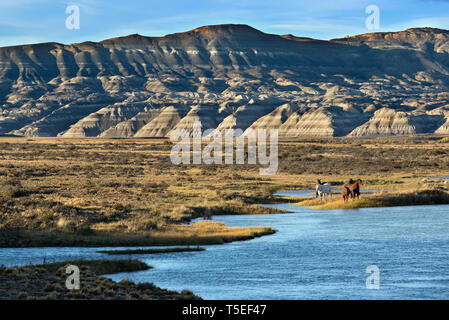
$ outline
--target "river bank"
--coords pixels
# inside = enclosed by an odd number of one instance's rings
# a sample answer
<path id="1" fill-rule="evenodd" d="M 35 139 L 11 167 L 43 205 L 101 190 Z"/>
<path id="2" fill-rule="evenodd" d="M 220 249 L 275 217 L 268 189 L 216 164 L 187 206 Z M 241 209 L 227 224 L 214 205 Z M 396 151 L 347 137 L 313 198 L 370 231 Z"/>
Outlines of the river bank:
<path id="1" fill-rule="evenodd" d="M 115 282 L 100 275 L 109 274 L 140 271 L 152 268 L 141 261 L 135 260 L 73 260 L 46 264 L 15 267 L 0 267 L 0 299 L 53 300 L 78 300 L 82 299 L 93 300 L 161 300 L 173 300 L 200 299 L 191 292 L 187 290 L 179 292 L 162 289 L 150 283 L 136 283 L 126 280 Z M 80 285 L 79 289 L 67 290 L 65 283 L 67 278 L 66 269 L 67 265 L 76 265 L 80 271 Z"/>
<path id="2" fill-rule="evenodd" d="M 79 233 L 66 232 L 58 230 L 29 230 L 18 228 L 1 230 L 0 237 L 3 239 L 0 247 L 66 247 L 75 246 L 94 247 L 117 246 L 165 246 L 188 245 L 199 245 L 222 244 L 235 241 L 242 241 L 252 239 L 258 237 L 275 233 L 275 230 L 269 227 L 260 226 L 252 227 L 232 228 L 228 227 L 222 223 L 211 221 L 206 221 L 191 225 L 183 225 L 175 226 L 169 231 L 164 230 L 151 232 L 146 232 L 126 233 L 94 231 L 87 234 Z"/>

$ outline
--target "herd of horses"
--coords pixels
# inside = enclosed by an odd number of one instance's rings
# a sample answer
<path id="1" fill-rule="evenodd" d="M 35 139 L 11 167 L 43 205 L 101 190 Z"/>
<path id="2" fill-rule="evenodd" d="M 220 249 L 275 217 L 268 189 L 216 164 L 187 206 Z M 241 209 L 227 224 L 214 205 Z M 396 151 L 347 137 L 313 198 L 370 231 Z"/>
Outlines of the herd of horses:
<path id="1" fill-rule="evenodd" d="M 343 199 L 345 202 L 349 200 L 349 198 L 355 199 L 359 199 L 360 195 L 360 185 L 364 185 L 361 179 L 357 179 L 355 182 L 353 179 L 350 179 L 348 185 L 344 186 L 341 192 Z M 325 200 L 328 196 L 332 197 L 332 188 L 330 183 L 326 182 L 322 182 L 318 178 L 316 186 L 316 198 L 320 196 L 320 202 L 324 196 Z"/>

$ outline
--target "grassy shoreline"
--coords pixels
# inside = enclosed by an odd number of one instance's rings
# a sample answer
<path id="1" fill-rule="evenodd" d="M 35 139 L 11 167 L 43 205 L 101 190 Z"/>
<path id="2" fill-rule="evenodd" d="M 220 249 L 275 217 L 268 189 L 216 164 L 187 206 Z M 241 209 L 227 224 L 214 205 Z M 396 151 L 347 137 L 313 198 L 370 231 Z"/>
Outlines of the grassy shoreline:
<path id="1" fill-rule="evenodd" d="M 128 255 L 151 254 L 169 253 L 186 252 L 191 252 L 204 251 L 207 249 L 200 247 L 176 247 L 172 248 L 152 249 L 151 249 L 117 250 L 101 250 L 96 252 L 101 253 L 102 253 L 110 255 Z"/>
<path id="2" fill-rule="evenodd" d="M 0 299 L 53 300 L 151 300 L 184 300 L 201 299 L 186 289 L 181 292 L 171 291 L 157 287 L 151 283 L 136 283 L 126 280 L 115 282 L 100 275 L 145 270 L 152 268 L 139 260 L 71 260 L 46 264 L 4 268 L 0 268 Z M 65 285 L 67 277 L 66 270 L 67 265 L 76 265 L 80 271 L 80 290 L 68 290 Z"/>
<path id="3" fill-rule="evenodd" d="M 169 232 L 160 231 L 160 233 L 116 234 L 97 232 L 87 235 L 81 235 L 57 231 L 35 230 L 24 230 L 18 229 L 2 231 L 2 236 L 8 238 L 8 242 L 0 247 L 82 247 L 145 246 L 206 245 L 219 244 L 223 244 L 235 241 L 241 241 L 253 239 L 261 236 L 274 234 L 275 230 L 269 227 L 263 227 L 231 228 L 226 226 L 222 223 L 217 222 L 201 221 L 209 226 L 205 226 L 197 227 L 201 230 L 196 231 L 194 226 L 192 231 L 189 226 L 179 226 Z"/>
<path id="4" fill-rule="evenodd" d="M 382 207 L 405 206 L 427 205 L 444 204 L 449 204 L 449 193 L 442 190 L 418 190 L 413 192 L 391 193 L 385 193 L 370 195 L 363 195 L 358 199 L 351 200 L 345 202 L 339 197 L 334 197 L 326 201 L 320 202 L 319 200 L 315 199 L 304 200 L 297 203 L 297 205 L 306 206 L 315 209 L 346 209 L 369 208 Z"/>

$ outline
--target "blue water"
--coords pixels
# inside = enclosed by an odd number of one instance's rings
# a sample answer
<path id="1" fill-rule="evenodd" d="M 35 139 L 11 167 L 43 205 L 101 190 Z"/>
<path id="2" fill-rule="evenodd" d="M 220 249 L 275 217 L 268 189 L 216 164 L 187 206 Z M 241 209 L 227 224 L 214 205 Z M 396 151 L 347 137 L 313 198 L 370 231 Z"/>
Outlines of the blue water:
<path id="1" fill-rule="evenodd" d="M 248 241 L 206 247 L 207 251 L 135 256 L 155 268 L 139 272 L 117 274 L 108 276 L 115 280 L 128 279 L 140 282 L 153 282 L 160 287 L 177 290 L 188 289 L 206 299 L 449 299 L 449 205 L 381 208 L 369 208 L 354 210 L 315 210 L 289 204 L 269 205 L 295 213 L 272 215 L 220 216 L 213 219 L 231 226 L 269 225 L 276 229 L 278 233 Z M 41 263 L 44 255 L 47 261 L 75 258 L 125 258 L 129 256 L 111 256 L 95 253 L 98 248 L 28 248 L 24 249 L 0 249 L 0 264 L 13 265 L 32 263 Z M 370 290 L 366 288 L 366 267 L 374 264 L 380 268 L 380 290 Z"/>
<path id="2" fill-rule="evenodd" d="M 285 191 L 279 191 L 273 194 L 276 196 L 295 197 L 300 197 L 315 196 L 315 190 L 287 190 Z"/>

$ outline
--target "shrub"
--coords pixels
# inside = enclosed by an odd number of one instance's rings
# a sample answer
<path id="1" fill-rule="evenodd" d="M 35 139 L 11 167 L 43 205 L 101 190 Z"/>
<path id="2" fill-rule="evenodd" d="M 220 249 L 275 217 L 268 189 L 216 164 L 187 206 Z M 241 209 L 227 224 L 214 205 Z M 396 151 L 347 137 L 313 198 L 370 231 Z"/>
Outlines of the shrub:
<path id="1" fill-rule="evenodd" d="M 68 219 L 63 217 L 61 217 L 57 222 L 57 227 L 62 230 L 67 231 L 74 231 L 76 230 L 76 226 L 75 223 Z"/>
<path id="2" fill-rule="evenodd" d="M 55 285 L 51 283 L 47 282 L 44 288 L 45 293 L 46 292 L 50 292 L 55 290 Z"/>
<path id="3" fill-rule="evenodd" d="M 86 224 L 88 223 L 84 223 L 77 226 L 76 225 L 75 232 L 76 234 L 82 236 L 87 236 L 94 235 L 95 233 L 95 231 L 91 229 L 90 225 Z"/>
<path id="4" fill-rule="evenodd" d="M 21 300 L 26 299 L 27 299 L 27 295 L 26 293 L 22 291 L 22 292 L 19 293 L 17 297 L 17 298 Z"/>
<path id="5" fill-rule="evenodd" d="M 17 178 L 13 177 L 9 177 L 0 182 L 0 196 L 2 196 L 6 198 L 15 198 L 23 196 L 28 194 L 28 192 L 22 187 L 21 183 Z"/>

